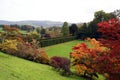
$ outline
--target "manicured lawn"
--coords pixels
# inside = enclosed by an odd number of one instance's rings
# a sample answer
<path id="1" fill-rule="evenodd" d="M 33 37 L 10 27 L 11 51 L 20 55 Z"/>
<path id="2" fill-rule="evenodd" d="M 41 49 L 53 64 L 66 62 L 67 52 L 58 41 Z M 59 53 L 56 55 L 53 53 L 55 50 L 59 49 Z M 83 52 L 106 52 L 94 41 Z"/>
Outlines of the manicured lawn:
<path id="1" fill-rule="evenodd" d="M 78 43 L 83 43 L 84 42 L 88 44 L 90 46 L 89 42 L 85 41 L 76 40 L 72 41 L 64 43 L 51 46 L 46 47 L 44 48 L 46 52 L 50 57 L 55 56 L 61 56 L 68 57 L 69 59 L 69 54 L 72 50 L 72 47 Z"/>
<path id="2" fill-rule="evenodd" d="M 55 71 L 49 66 L 37 63 L 36 63 L 29 61 L 16 57 L 5 54 L 4 54 L 0 52 L 0 80 L 86 80 L 84 79 L 83 78 L 74 76 L 68 77 L 61 76 L 58 72 Z"/>

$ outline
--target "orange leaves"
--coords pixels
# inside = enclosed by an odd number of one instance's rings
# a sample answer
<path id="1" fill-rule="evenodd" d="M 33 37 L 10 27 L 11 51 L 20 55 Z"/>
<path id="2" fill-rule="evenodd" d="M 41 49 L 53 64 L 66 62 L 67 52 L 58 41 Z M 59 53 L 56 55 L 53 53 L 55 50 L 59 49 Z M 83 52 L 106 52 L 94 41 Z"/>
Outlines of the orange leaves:
<path id="1" fill-rule="evenodd" d="M 82 43 L 80 44 L 75 45 L 72 49 L 73 49 L 73 52 L 71 52 L 71 57 L 74 58 L 82 58 L 87 56 L 90 50 L 88 48 L 86 44 Z"/>
<path id="2" fill-rule="evenodd" d="M 90 40 L 91 45 L 93 46 L 92 50 L 95 51 L 93 50 L 101 52 L 104 50 L 102 46 L 101 47 L 102 44 L 94 38 Z"/>
<path id="3" fill-rule="evenodd" d="M 88 47 L 85 43 L 81 43 L 76 45 L 72 48 L 73 52 L 70 53 L 71 58 L 75 61 L 73 63 L 75 68 L 77 72 L 77 73 L 82 75 L 86 72 L 85 71 L 92 73 L 94 71 L 91 66 L 92 64 L 91 55 L 90 55 L 93 51 L 93 49 L 88 48 Z"/>
<path id="4" fill-rule="evenodd" d="M 75 65 L 75 69 L 77 69 L 77 73 L 80 74 L 82 74 L 82 76 L 87 69 L 87 67 L 85 65 L 81 64 L 78 65 Z"/>
<path id="5" fill-rule="evenodd" d="M 92 39 L 89 38 L 88 42 L 89 40 L 92 46 L 92 48 L 89 48 L 85 43 L 81 43 L 76 45 L 72 48 L 73 52 L 70 53 L 71 58 L 75 61 L 73 63 L 76 70 L 78 74 L 84 74 L 85 71 L 89 72 L 89 74 L 91 74 L 95 72 L 95 70 L 96 72 L 95 67 L 98 65 L 96 64 L 95 63 L 96 58 L 100 56 L 100 55 L 105 53 L 102 53 L 106 50 L 104 49 L 103 48 L 99 42 L 95 39 L 94 38 Z"/>

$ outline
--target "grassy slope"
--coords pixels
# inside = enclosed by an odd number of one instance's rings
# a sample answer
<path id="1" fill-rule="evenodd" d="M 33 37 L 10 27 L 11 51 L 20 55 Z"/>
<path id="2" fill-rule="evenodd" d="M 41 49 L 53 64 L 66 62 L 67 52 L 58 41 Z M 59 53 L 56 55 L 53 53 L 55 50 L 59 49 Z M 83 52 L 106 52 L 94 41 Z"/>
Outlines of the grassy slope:
<path id="1" fill-rule="evenodd" d="M 90 44 L 86 41 L 75 40 L 73 41 L 72 41 L 64 43 L 51 46 L 45 47 L 45 50 L 46 52 L 50 57 L 55 56 L 61 56 L 68 57 L 69 59 L 69 54 L 72 50 L 72 48 L 75 44 L 84 42 L 88 44 L 90 47 Z"/>
<path id="2" fill-rule="evenodd" d="M 0 52 L 0 80 L 85 80 L 85 79 L 78 77 L 74 76 L 68 77 L 64 77 L 60 75 L 59 74 L 59 73 L 55 71 L 49 66 L 41 64 L 36 63 L 22 59 L 12 56 L 5 54 L 4 54 Z"/>

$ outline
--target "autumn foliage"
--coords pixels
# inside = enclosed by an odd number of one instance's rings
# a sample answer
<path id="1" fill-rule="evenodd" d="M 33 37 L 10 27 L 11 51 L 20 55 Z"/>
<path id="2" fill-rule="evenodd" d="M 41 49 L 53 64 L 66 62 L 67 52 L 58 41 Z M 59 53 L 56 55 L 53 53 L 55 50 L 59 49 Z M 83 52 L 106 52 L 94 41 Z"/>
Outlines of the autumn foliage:
<path id="1" fill-rule="evenodd" d="M 70 75 L 71 74 L 70 67 L 70 60 L 68 58 L 56 56 L 52 56 L 54 57 L 51 57 L 50 61 L 50 65 L 54 68 L 60 70 L 58 71 L 63 70 L 62 75 Z"/>
<path id="2" fill-rule="evenodd" d="M 3 27 L 4 33 L 1 35 L 2 37 L 1 41 L 2 40 L 0 44 L 0 50 L 8 54 L 11 54 L 25 59 L 33 61 L 40 63 L 49 64 L 49 58 L 44 49 L 42 49 L 39 47 L 39 43 L 36 39 L 32 38 L 36 36 L 35 35 L 31 35 L 31 37 L 29 39 L 25 37 L 27 37 L 30 35 L 23 36 L 20 32 L 19 34 L 19 29 L 12 27 L 8 26 L 4 26 L 4 29 Z"/>
<path id="3" fill-rule="evenodd" d="M 108 53 L 107 51 L 106 55 L 100 56 L 102 57 L 97 58 L 98 63 L 102 63 L 101 62 L 104 64 L 100 67 L 106 67 L 101 69 L 101 70 L 98 71 L 101 72 L 108 73 L 109 75 L 109 80 L 119 80 L 120 78 L 120 20 L 116 19 L 111 19 L 108 21 L 106 21 L 98 23 L 99 29 L 98 27 L 98 31 L 102 33 L 103 38 L 99 40 L 102 45 L 108 48 Z"/>
<path id="4" fill-rule="evenodd" d="M 97 58 L 100 54 L 101 53 L 104 51 L 103 47 L 101 45 L 98 41 L 95 40 L 97 39 L 89 39 L 90 42 L 92 46 L 93 44 L 92 48 L 89 48 L 85 43 L 81 43 L 76 45 L 72 48 L 73 52 L 70 53 L 70 56 L 73 61 L 73 65 L 75 68 L 77 72 L 77 74 L 78 74 L 90 77 L 91 79 L 92 77 L 93 76 L 99 77 L 98 76 L 96 73 L 95 66 L 96 66 L 95 63 L 96 56 Z"/>
<path id="5" fill-rule="evenodd" d="M 73 64 L 78 74 L 80 74 L 84 75 L 86 71 L 87 72 L 90 74 L 98 72 L 97 73 L 105 74 L 105 76 L 107 79 L 108 80 L 119 80 L 120 78 L 120 21 L 116 19 L 110 19 L 109 21 L 105 21 L 98 23 L 98 31 L 101 32 L 102 36 L 102 38 L 97 41 L 98 40 L 93 39 L 89 39 L 90 42 L 92 46 L 90 49 L 85 43 L 82 43 L 78 44 L 73 47 L 73 52 L 70 53 L 71 60 L 72 58 L 73 60 Z"/>

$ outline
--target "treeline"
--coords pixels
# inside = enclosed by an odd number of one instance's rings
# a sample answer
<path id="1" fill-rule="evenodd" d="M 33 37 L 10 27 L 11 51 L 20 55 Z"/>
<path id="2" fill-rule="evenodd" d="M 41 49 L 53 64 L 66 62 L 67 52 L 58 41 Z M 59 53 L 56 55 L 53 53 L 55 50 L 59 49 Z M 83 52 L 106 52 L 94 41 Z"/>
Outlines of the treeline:
<path id="1" fill-rule="evenodd" d="M 11 28 L 15 27 L 13 28 L 18 28 L 18 29 L 30 32 L 31 31 L 35 30 L 35 27 L 30 25 L 21 25 L 13 24 L 11 25 L 0 25 L 0 28 L 2 28 L 6 26 L 10 26 Z"/>
<path id="2" fill-rule="evenodd" d="M 101 33 L 97 31 L 98 29 L 97 23 L 98 25 L 98 23 L 103 21 L 107 21 L 112 18 L 115 18 L 117 16 L 115 14 L 111 13 L 107 13 L 101 10 L 102 11 L 98 11 L 94 13 L 94 18 L 91 22 L 85 23 L 83 23 L 83 24 L 79 30 L 78 34 L 78 38 L 83 39 L 88 38 L 86 37 L 95 38 L 100 38 L 101 37 Z"/>

